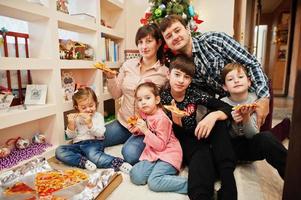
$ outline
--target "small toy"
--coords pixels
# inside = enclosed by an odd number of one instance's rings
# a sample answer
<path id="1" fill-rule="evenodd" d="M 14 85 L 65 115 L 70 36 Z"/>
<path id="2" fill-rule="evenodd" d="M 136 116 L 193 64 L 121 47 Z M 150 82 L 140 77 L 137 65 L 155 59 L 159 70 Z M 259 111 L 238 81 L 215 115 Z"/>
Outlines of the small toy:
<path id="1" fill-rule="evenodd" d="M 33 143 L 37 144 L 46 143 L 46 139 L 45 135 L 44 135 L 40 133 L 37 133 L 33 136 L 32 141 Z"/>
<path id="2" fill-rule="evenodd" d="M 13 143 L 15 147 L 15 148 L 19 149 L 23 149 L 27 148 L 30 144 L 30 141 L 27 139 L 21 138 L 23 137 L 19 137 L 17 138 L 13 138 L 9 139 L 6 143 L 7 146 L 10 146 L 12 141 Z"/>
<path id="3" fill-rule="evenodd" d="M 8 156 L 10 154 L 11 150 L 7 147 L 1 147 L 0 150 L 0 158 L 4 158 Z"/>
<path id="4" fill-rule="evenodd" d="M 30 144 L 30 141 L 27 139 L 25 139 L 20 137 L 16 140 L 15 145 L 17 149 L 23 149 L 27 148 Z"/>

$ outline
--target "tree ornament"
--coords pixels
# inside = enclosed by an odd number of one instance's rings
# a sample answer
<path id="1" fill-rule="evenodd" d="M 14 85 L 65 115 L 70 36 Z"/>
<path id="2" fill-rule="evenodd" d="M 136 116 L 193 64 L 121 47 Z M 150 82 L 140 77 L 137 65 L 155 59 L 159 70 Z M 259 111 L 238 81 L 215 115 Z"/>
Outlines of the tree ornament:
<path id="1" fill-rule="evenodd" d="M 192 5 L 189 5 L 188 10 L 189 15 L 192 17 L 195 15 L 194 9 Z"/>
<path id="2" fill-rule="evenodd" d="M 163 4 L 162 4 L 158 7 L 162 10 L 165 10 L 166 8 L 167 7 Z"/>
<path id="3" fill-rule="evenodd" d="M 200 24 L 204 21 L 199 19 L 198 20 L 198 15 L 195 15 L 193 18 L 193 20 L 197 23 L 195 24 Z"/>
<path id="4" fill-rule="evenodd" d="M 187 15 L 184 13 L 183 12 L 182 17 L 185 21 L 187 19 Z"/>
<path id="5" fill-rule="evenodd" d="M 149 19 L 151 17 L 152 13 L 150 12 L 146 12 L 145 15 L 145 19 Z"/>
<path id="6" fill-rule="evenodd" d="M 154 13 L 156 17 L 160 17 L 162 14 L 162 10 L 159 8 L 157 8 Z"/>

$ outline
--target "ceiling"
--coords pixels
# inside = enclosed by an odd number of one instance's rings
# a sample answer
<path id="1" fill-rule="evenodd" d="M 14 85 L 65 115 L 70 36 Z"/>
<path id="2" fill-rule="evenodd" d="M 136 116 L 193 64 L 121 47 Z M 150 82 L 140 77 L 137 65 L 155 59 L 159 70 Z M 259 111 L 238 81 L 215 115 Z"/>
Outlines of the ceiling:
<path id="1" fill-rule="evenodd" d="M 262 8 L 262 13 L 270 13 L 274 11 L 279 5 L 282 1 L 283 0 L 261 0 Z"/>

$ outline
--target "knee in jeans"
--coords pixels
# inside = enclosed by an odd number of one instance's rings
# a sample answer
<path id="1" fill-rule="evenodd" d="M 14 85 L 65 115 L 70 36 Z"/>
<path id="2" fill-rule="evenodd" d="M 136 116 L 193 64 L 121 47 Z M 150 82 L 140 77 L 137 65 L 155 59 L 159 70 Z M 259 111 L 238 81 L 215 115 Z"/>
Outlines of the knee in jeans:
<path id="1" fill-rule="evenodd" d="M 140 155 L 137 155 L 137 149 L 129 145 L 127 146 L 123 146 L 122 149 L 122 153 L 124 160 L 132 165 L 136 164 L 139 160 Z"/>
<path id="2" fill-rule="evenodd" d="M 146 183 L 146 181 L 143 175 L 141 174 L 143 173 L 138 173 L 140 172 L 133 167 L 132 170 L 131 169 L 129 176 L 130 174 L 130 178 L 131 182 L 135 184 L 136 185 L 145 185 Z"/>
<path id="3" fill-rule="evenodd" d="M 63 155 L 64 151 L 62 147 L 60 146 L 56 148 L 55 153 L 55 157 L 60 160 L 60 159 Z"/>
<path id="4" fill-rule="evenodd" d="M 150 176 L 148 180 L 148 186 L 150 190 L 156 192 L 160 192 L 161 190 L 160 184 L 157 183 L 161 180 L 160 179 L 159 177 L 152 177 Z"/>

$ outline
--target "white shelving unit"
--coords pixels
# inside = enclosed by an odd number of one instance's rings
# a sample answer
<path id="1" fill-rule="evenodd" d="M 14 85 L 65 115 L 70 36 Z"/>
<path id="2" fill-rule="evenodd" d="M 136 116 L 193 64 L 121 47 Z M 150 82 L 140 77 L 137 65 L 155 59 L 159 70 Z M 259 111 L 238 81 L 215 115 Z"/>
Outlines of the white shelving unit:
<path id="1" fill-rule="evenodd" d="M 49 157 L 54 156 L 54 151 L 57 146 L 66 143 L 64 133 L 65 126 L 64 119 L 65 114 L 73 109 L 72 105 L 72 101 L 66 101 L 63 99 L 61 79 L 62 72 L 72 72 L 76 82 L 82 84 L 95 86 L 97 96 L 99 97 L 99 110 L 102 114 L 106 110 L 104 101 L 112 101 L 109 93 L 104 91 L 104 85 L 103 75 L 101 71 L 94 68 L 93 65 L 96 61 L 100 61 L 102 51 L 100 41 L 102 36 L 110 39 L 119 45 L 119 58 L 118 62 L 106 62 L 112 68 L 119 68 L 124 59 L 124 44 L 125 24 L 124 3 L 117 0 L 89 0 L 89 2 L 82 0 L 73 0 L 81 10 L 87 8 L 87 12 L 94 13 L 96 21 L 95 23 L 90 20 L 83 20 L 56 10 L 56 1 L 52 0 L 48 0 L 48 4 L 44 6 L 23 0 L 0 0 L 0 15 L 22 20 L 28 22 L 29 46 L 29 52 L 30 58 L 9 58 L 0 57 L 0 70 L 30 70 L 33 84 L 47 84 L 47 100 L 46 105 L 37 105 L 27 106 L 27 110 L 21 106 L 13 107 L 7 111 L 0 111 L 0 147 L 6 141 L 11 138 L 21 137 L 31 139 L 36 132 L 41 132 L 45 134 L 48 142 L 54 145 L 45 152 L 44 156 Z M 78 41 L 89 44 L 94 49 L 94 60 L 63 60 L 59 58 L 59 29 L 73 32 L 78 35 Z M 101 25 L 101 18 L 106 22 L 106 26 Z"/>

